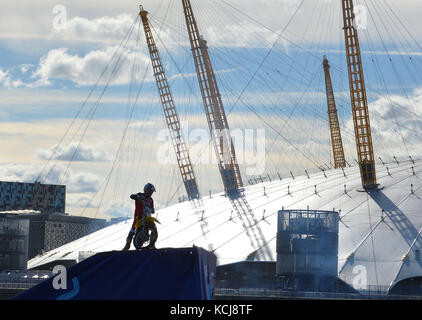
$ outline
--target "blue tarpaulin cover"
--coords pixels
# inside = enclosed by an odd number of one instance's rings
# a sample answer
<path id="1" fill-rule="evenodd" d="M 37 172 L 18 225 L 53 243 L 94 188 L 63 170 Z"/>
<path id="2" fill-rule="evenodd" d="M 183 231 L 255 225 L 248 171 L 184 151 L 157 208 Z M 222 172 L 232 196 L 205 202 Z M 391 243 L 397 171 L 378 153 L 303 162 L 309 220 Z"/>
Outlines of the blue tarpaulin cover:
<path id="1" fill-rule="evenodd" d="M 66 270 L 67 289 L 55 289 L 53 285 L 54 276 L 46 280 L 16 297 L 17 300 L 65 300 L 69 299 L 82 300 L 102 300 L 107 299 L 118 300 L 122 299 L 127 300 L 139 299 L 156 300 L 198 300 L 211 299 L 213 290 L 216 264 L 216 255 L 201 248 L 194 247 L 192 248 L 169 248 L 154 250 L 132 251 L 115 251 L 99 253 L 71 267 Z"/>

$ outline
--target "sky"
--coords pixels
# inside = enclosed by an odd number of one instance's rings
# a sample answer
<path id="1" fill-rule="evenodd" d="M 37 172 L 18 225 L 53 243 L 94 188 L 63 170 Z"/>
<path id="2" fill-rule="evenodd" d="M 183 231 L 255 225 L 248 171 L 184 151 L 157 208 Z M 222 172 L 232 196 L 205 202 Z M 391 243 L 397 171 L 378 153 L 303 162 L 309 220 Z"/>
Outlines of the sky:
<path id="1" fill-rule="evenodd" d="M 0 180 L 67 184 L 66 210 L 69 214 L 103 218 L 132 216 L 133 206 L 128 195 L 140 191 L 147 181 L 157 186 L 156 204 L 162 207 L 175 202 L 185 195 L 168 134 L 155 84 L 142 26 L 138 20 L 139 3 L 134 1 L 22 1 L 2 0 L 0 7 Z M 191 0 L 200 30 L 207 42 L 235 144 L 244 183 L 256 175 L 302 175 L 332 164 L 322 62 L 324 54 L 329 58 L 347 159 L 352 166 L 356 157 L 342 26 L 341 1 L 331 0 Z M 376 157 L 391 161 L 394 155 L 405 161 L 410 155 L 417 159 L 422 153 L 420 144 L 422 107 L 422 22 L 419 18 L 422 4 L 413 0 L 360 1 L 354 1 L 359 8 L 360 37 Z M 141 5 L 148 11 L 153 32 L 173 94 L 202 195 L 223 190 L 209 134 L 188 40 L 181 0 L 144 0 Z"/>

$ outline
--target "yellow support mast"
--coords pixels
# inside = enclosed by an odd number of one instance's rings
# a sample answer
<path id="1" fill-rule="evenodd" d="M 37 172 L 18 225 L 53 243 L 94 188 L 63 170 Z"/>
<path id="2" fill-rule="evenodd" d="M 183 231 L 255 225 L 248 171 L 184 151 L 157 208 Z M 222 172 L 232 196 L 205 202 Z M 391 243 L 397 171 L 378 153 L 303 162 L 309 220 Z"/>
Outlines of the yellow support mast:
<path id="1" fill-rule="evenodd" d="M 357 29 L 354 24 L 355 20 L 353 0 L 342 0 L 342 4 L 344 25 L 344 30 L 346 49 L 346 53 L 348 69 L 350 92 L 355 134 L 357 148 L 358 160 L 360 168 L 362 185 L 364 189 L 377 189 L 375 162 L 372 140 L 367 97 L 363 71 L 361 54 Z"/>
<path id="2" fill-rule="evenodd" d="M 243 187 L 243 184 L 227 120 L 223 104 L 214 72 L 208 50 L 207 43 L 200 35 L 199 30 L 193 12 L 190 0 L 183 0 L 183 5 L 185 18 L 198 79 L 208 123 L 212 139 L 218 162 L 220 172 L 226 193 L 236 193 L 239 189 Z"/>
<path id="3" fill-rule="evenodd" d="M 334 164 L 335 168 L 346 167 L 346 163 L 345 159 L 343 146 L 341 132 L 339 124 L 338 116 L 334 94 L 332 84 L 330 73 L 330 67 L 327 58 L 324 56 L 323 64 L 325 76 L 326 90 L 329 120 L 331 137 L 332 151 L 333 149 Z"/>
<path id="4" fill-rule="evenodd" d="M 200 196 L 192 164 L 189 155 L 188 150 L 183 137 L 179 118 L 170 89 L 157 47 L 151 31 L 148 18 L 147 19 L 148 12 L 144 10 L 142 6 L 140 6 L 140 15 L 142 20 L 153 69 L 153 71 L 160 97 L 166 121 L 171 137 L 181 175 L 183 180 L 188 197 L 190 200 L 199 198 Z"/>

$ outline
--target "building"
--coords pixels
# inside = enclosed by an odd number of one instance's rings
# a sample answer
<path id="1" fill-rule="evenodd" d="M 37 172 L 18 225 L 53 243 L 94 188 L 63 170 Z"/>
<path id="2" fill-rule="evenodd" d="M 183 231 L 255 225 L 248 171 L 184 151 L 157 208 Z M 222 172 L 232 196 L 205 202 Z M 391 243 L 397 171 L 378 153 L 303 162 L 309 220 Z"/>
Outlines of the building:
<path id="1" fill-rule="evenodd" d="M 38 182 L 32 183 L 10 182 L 0 181 L 0 211 L 23 210 L 36 210 L 49 213 L 54 212 L 65 213 L 65 206 L 66 186 L 62 185 L 54 185 L 42 184 Z"/>
<path id="2" fill-rule="evenodd" d="M 66 214 L 54 213 L 45 213 L 29 212 L 31 213 L 0 214 L 0 217 L 5 216 L 10 221 L 28 221 L 29 227 L 27 253 L 29 259 L 48 251 L 52 250 L 65 244 L 80 238 L 100 229 L 105 227 L 109 223 L 104 219 L 96 219 L 85 217 L 71 216 Z"/>
<path id="3" fill-rule="evenodd" d="M 23 270 L 27 268 L 28 252 L 29 219 L 17 219 L 12 215 L 2 215 L 0 218 L 0 270 Z"/>
<path id="4" fill-rule="evenodd" d="M 15 228 L 26 223 L 29 225 L 26 231 L 27 243 L 25 248 L 27 257 L 30 259 L 44 252 L 52 250 L 65 244 L 89 234 L 106 226 L 107 222 L 103 219 L 94 219 L 83 217 L 70 216 L 65 213 L 66 186 L 62 185 L 56 185 L 42 184 L 38 182 L 32 183 L 10 182 L 0 181 L 0 216 L 7 220 L 3 224 L 9 228 Z M 26 261 L 19 264 L 15 263 L 11 265 L 19 269 L 26 269 Z M 13 246 L 11 239 L 9 244 L 4 246 Z M 10 235 L 6 235 L 2 238 L 6 239 Z"/>
<path id="5" fill-rule="evenodd" d="M 86 217 L 72 216 L 66 214 L 50 213 L 40 213 L 38 214 L 34 214 L 24 215 L 23 217 L 28 218 L 30 222 L 29 239 L 29 249 L 28 256 L 31 258 L 37 255 L 49 251 L 80 238 L 107 226 L 107 221 L 104 219 L 95 219 Z"/>

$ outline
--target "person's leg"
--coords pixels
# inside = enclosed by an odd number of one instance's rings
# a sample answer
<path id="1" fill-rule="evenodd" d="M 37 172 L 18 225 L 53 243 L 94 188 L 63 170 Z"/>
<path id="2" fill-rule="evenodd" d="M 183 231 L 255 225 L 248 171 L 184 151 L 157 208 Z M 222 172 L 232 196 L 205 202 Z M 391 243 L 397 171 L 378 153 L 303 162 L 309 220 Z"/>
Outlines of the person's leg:
<path id="1" fill-rule="evenodd" d="M 156 249 L 155 244 L 156 240 L 157 242 L 158 236 L 158 232 L 157 228 L 155 224 L 152 225 L 154 226 L 152 226 L 155 231 L 156 234 L 155 239 L 154 237 L 152 244 L 151 241 L 149 245 L 148 248 L 152 249 Z"/>
<path id="2" fill-rule="evenodd" d="M 124 248 L 123 249 L 124 251 L 129 250 L 131 243 L 132 240 L 134 235 L 134 231 L 135 230 L 131 229 L 128 235 L 126 240 L 126 244 Z"/>

